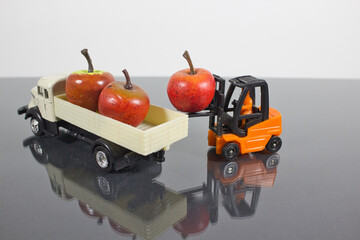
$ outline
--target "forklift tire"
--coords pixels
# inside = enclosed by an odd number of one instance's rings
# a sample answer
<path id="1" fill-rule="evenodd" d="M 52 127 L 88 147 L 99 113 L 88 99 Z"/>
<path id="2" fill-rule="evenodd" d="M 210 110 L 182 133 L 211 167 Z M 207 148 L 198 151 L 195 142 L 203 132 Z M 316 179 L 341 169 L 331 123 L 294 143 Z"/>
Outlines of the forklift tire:
<path id="1" fill-rule="evenodd" d="M 227 160 L 232 160 L 236 158 L 238 156 L 239 152 L 239 146 L 235 143 L 228 143 L 223 147 L 222 152 L 224 156 Z"/>
<path id="2" fill-rule="evenodd" d="M 279 154 L 275 153 L 276 154 L 271 154 L 269 157 L 264 160 L 265 167 L 268 169 L 272 169 L 277 167 L 280 161 L 280 157 Z"/>
<path id="3" fill-rule="evenodd" d="M 224 178 L 227 179 L 234 177 L 237 173 L 239 168 L 238 169 L 238 164 L 235 162 L 232 162 L 228 163 L 224 166 L 223 173 Z"/>
<path id="4" fill-rule="evenodd" d="M 266 150 L 270 153 L 274 153 L 278 151 L 281 147 L 282 145 L 282 141 L 280 137 L 276 136 L 272 136 L 266 146 Z"/>

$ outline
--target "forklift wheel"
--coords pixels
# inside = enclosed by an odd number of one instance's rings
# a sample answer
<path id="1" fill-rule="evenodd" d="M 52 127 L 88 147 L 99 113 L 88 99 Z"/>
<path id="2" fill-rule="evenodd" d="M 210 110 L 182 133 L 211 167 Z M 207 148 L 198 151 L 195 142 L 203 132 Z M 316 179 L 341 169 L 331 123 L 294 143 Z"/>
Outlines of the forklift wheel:
<path id="1" fill-rule="evenodd" d="M 268 158 L 264 160 L 265 167 L 268 169 L 272 169 L 278 166 L 280 159 L 280 158 L 279 154 L 275 153 L 276 154 L 271 154 Z"/>
<path id="2" fill-rule="evenodd" d="M 276 136 L 272 136 L 266 146 L 266 150 L 271 153 L 275 153 L 276 152 L 281 148 L 282 142 L 281 138 Z"/>
<path id="3" fill-rule="evenodd" d="M 229 164 L 228 162 L 224 168 L 223 173 L 224 178 L 227 179 L 234 177 L 237 174 L 238 170 L 238 164 L 235 162 L 230 162 Z"/>
<path id="4" fill-rule="evenodd" d="M 224 156 L 227 160 L 232 160 L 236 158 L 238 156 L 239 152 L 239 146 L 235 143 L 228 143 L 223 147 L 222 152 Z"/>

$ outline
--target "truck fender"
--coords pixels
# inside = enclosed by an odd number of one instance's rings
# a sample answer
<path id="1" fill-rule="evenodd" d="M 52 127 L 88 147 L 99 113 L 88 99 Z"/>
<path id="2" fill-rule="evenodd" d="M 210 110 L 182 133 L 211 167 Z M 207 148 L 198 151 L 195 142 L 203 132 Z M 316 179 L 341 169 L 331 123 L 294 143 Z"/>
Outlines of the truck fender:
<path id="1" fill-rule="evenodd" d="M 41 129 L 39 133 L 38 134 L 34 133 L 35 135 L 39 136 L 45 133 L 51 133 L 52 135 L 52 132 L 49 132 L 47 129 L 47 128 L 52 125 L 50 123 L 49 125 L 45 122 L 48 122 L 44 119 L 43 119 L 42 115 L 41 115 L 39 110 L 38 107 L 33 107 L 29 109 L 28 109 L 25 114 L 25 119 L 32 118 L 36 118 L 39 123 L 41 127 L 39 128 Z"/>
<path id="2" fill-rule="evenodd" d="M 98 139 L 95 141 L 94 142 L 92 145 L 92 152 L 94 152 L 95 148 L 99 146 L 101 146 L 105 148 L 105 149 L 109 151 L 109 153 L 112 153 L 112 150 L 108 143 L 108 141 L 104 139 L 100 138 L 101 139 Z"/>
<path id="3" fill-rule="evenodd" d="M 44 122 L 39 110 L 38 107 L 33 107 L 27 110 L 25 115 L 25 119 L 27 119 L 34 116 L 34 117 L 38 117 L 37 118 L 42 120 Z"/>

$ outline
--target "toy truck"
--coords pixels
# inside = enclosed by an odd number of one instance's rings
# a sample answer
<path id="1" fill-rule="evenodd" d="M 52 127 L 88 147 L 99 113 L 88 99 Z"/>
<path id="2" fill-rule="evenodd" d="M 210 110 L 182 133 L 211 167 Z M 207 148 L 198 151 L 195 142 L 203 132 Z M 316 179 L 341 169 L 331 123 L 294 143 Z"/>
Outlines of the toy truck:
<path id="1" fill-rule="evenodd" d="M 38 82 L 36 86 L 31 90 L 31 100 L 29 104 L 18 109 L 18 114 L 25 114 L 25 119 L 30 118 L 30 126 L 33 133 L 38 136 L 45 134 L 50 135 L 55 135 L 59 134 L 59 129 L 64 129 L 70 134 L 77 138 L 89 143 L 92 145 L 93 158 L 99 167 L 106 171 L 118 170 L 131 163 L 131 153 L 135 153 L 144 156 L 150 156 L 159 161 L 163 161 L 165 150 L 169 149 L 170 144 L 186 137 L 188 133 L 188 115 L 160 107 L 151 104 L 147 115 L 143 122 L 138 126 L 134 127 L 73 104 L 67 101 L 65 90 L 65 84 L 68 74 L 58 74 L 42 77 Z M 119 159 L 125 160 L 119 163 Z"/>

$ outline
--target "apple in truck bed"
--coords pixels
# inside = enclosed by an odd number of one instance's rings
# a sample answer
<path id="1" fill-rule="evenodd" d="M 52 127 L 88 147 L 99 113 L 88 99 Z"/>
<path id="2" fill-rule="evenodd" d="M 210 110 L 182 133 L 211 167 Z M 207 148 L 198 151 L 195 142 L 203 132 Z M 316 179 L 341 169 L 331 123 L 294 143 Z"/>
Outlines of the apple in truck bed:
<path id="1" fill-rule="evenodd" d="M 67 77 L 66 84 L 66 93 L 68 101 L 72 103 L 93 111 L 97 111 L 98 105 L 98 99 L 101 92 L 103 88 L 111 82 L 115 81 L 113 75 L 108 72 L 103 71 L 99 70 L 94 70 L 91 59 L 88 53 L 88 49 L 84 49 L 80 52 L 84 55 L 88 62 L 88 70 L 82 70 L 74 72 Z"/>
<path id="2" fill-rule="evenodd" d="M 183 57 L 187 60 L 190 67 L 189 69 L 180 70 L 171 76 L 167 88 L 167 93 L 170 101 L 175 108 L 180 111 L 185 112 L 194 113 L 203 110 L 208 107 L 214 97 L 216 85 L 215 80 L 212 74 L 207 70 L 200 68 L 194 68 L 188 51 L 184 52 Z"/>
<path id="3" fill-rule="evenodd" d="M 136 85 L 131 83 L 130 77 L 125 68 L 123 72 L 126 78 L 126 83 L 117 81 L 109 83 L 102 91 L 99 97 L 99 101 L 98 105 L 99 113 L 103 115 L 114 119 L 130 125 L 136 127 L 143 121 L 147 114 L 149 109 L 150 103 L 149 98 L 147 94 L 143 89 Z"/>

